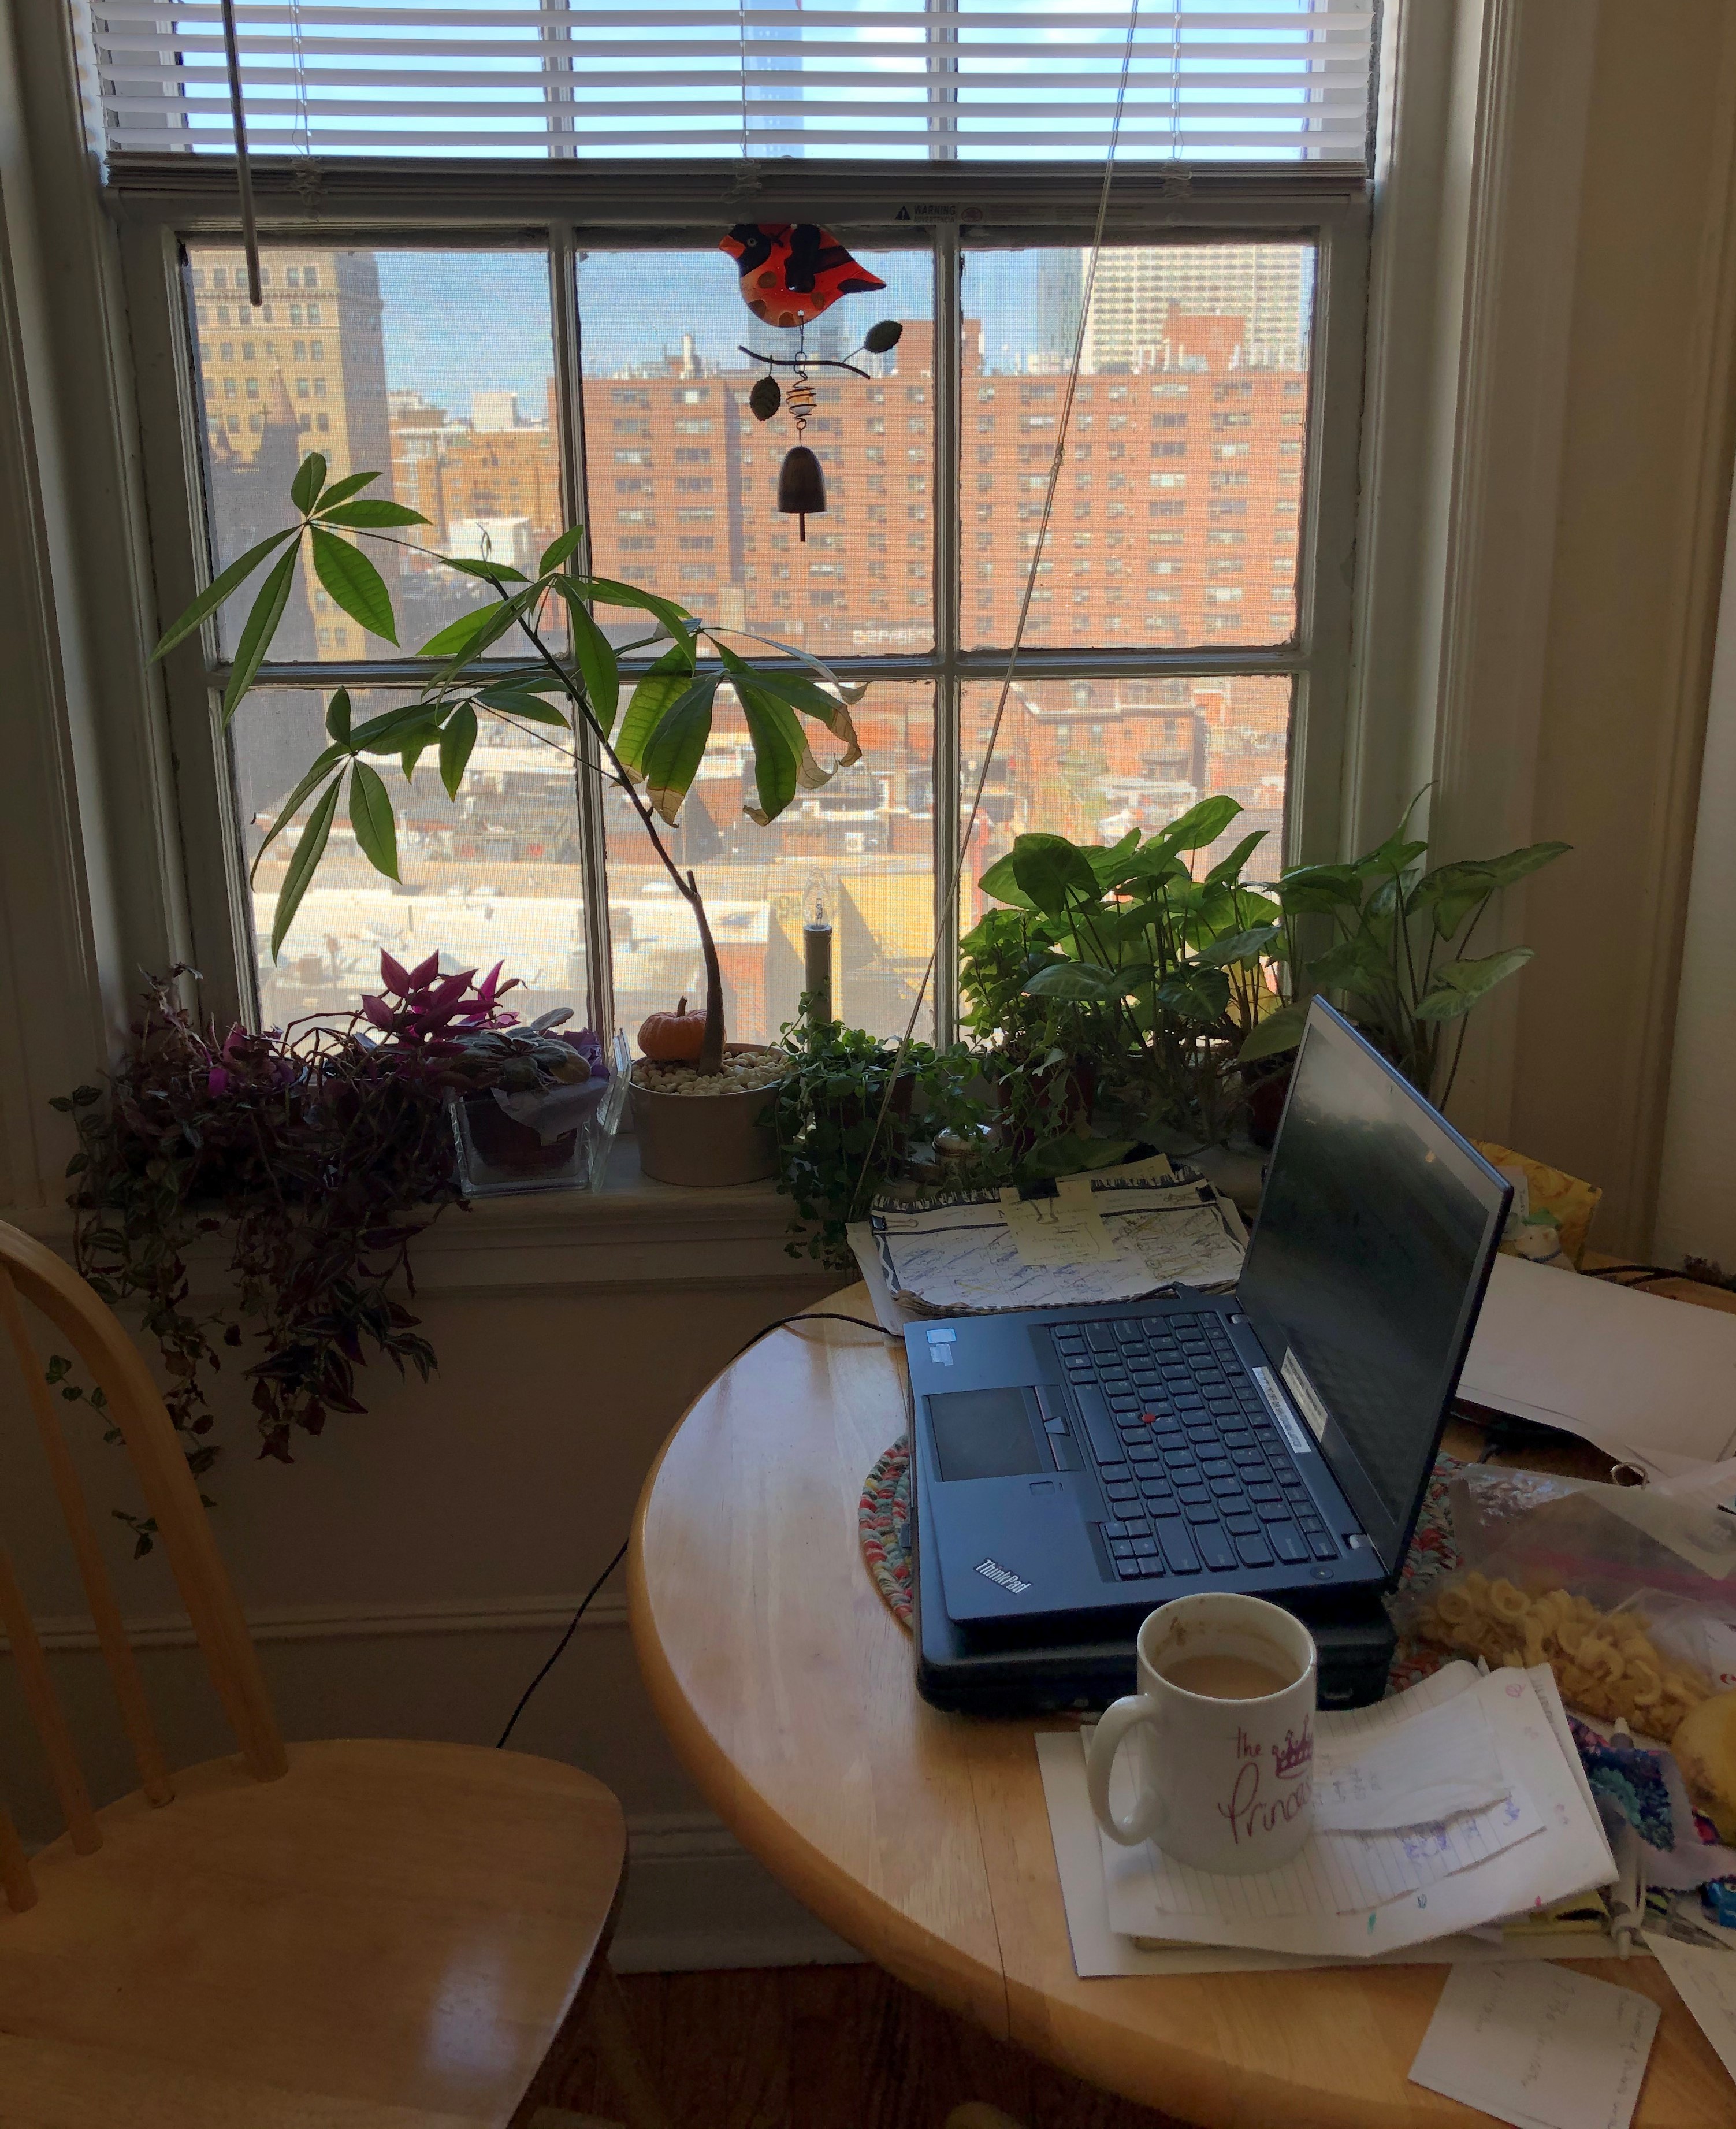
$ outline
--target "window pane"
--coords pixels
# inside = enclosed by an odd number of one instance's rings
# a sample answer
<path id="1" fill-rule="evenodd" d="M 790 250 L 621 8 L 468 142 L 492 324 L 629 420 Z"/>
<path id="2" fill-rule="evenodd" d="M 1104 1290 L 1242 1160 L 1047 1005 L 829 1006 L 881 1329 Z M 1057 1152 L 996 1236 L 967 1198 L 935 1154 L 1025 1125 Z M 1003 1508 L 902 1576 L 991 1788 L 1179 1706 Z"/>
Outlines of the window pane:
<path id="1" fill-rule="evenodd" d="M 480 582 L 419 559 L 414 547 L 528 568 L 564 523 L 547 255 L 535 251 L 338 250 L 269 245 L 262 249 L 263 311 L 249 308 L 240 250 L 197 245 L 187 251 L 215 568 L 221 569 L 293 518 L 288 490 L 302 455 L 316 450 L 327 459 L 331 479 L 368 469 L 381 474 L 364 493 L 419 509 L 430 524 L 359 543 L 384 578 L 397 609 L 402 647 L 411 650 L 490 593 Z M 363 629 L 305 570 L 273 647 L 275 658 L 341 660 L 392 655 L 391 644 Z M 231 655 L 257 588 L 257 579 L 226 603 L 219 618 L 223 655 Z"/>
<path id="2" fill-rule="evenodd" d="M 845 358 L 875 321 L 894 317 L 905 323 L 904 339 L 888 355 L 853 358 L 871 377 L 814 369 L 817 402 L 804 439 L 823 465 L 828 509 L 808 520 L 804 544 L 796 520 L 776 511 L 778 467 L 798 435 L 787 408 L 761 426 L 746 404 L 757 368 L 740 349 L 792 355 L 797 332 L 763 325 L 742 304 L 734 260 L 711 249 L 696 252 L 591 252 L 579 267 L 590 523 L 598 569 L 676 597 L 705 618 L 787 641 L 824 655 L 924 650 L 932 645 L 934 395 L 931 260 L 920 251 L 854 255 L 887 288 L 840 299 L 806 331 L 810 355 Z"/>
<path id="3" fill-rule="evenodd" d="M 378 874 L 358 850 L 341 800 L 322 864 L 297 912 L 278 964 L 271 962 L 269 942 L 278 891 L 311 803 L 265 856 L 251 898 L 262 1020 L 277 1025 L 302 1013 L 351 1009 L 362 992 L 377 988 L 381 948 L 409 964 L 438 949 L 446 968 L 505 966 L 526 986 L 511 1002 L 526 1018 L 556 1005 L 569 1005 L 581 1023 L 587 1012 L 583 891 L 573 768 L 561 751 L 485 723 L 455 803 L 449 802 L 430 753 L 408 783 L 396 763 L 370 756 L 384 780 L 397 817 L 402 887 Z M 231 727 L 245 858 L 250 861 L 285 798 L 323 744 L 324 692 L 281 689 L 251 694 Z M 400 690 L 352 690 L 355 724 L 413 698 Z"/>
<path id="4" fill-rule="evenodd" d="M 1306 425 L 1314 256 L 1311 246 L 1291 243 L 1106 248 L 1099 263 L 1066 455 L 1025 636 L 1031 645 L 1270 645 L 1296 631 L 1296 562 Z M 1077 328 L 1087 254 L 1073 248 L 970 253 L 966 260 L 964 376 L 961 413 L 962 640 L 974 646 L 1011 642 L 1041 515 Z"/>
<path id="5" fill-rule="evenodd" d="M 854 709 L 863 759 L 816 793 L 801 793 L 779 818 L 762 828 L 744 817 L 742 797 L 753 795 L 752 756 L 744 722 L 727 689 L 720 691 L 711 745 L 674 829 L 659 830 L 677 864 L 695 870 L 720 955 L 731 1039 L 767 1041 L 795 1015 L 803 986 L 803 895 L 817 882 L 833 914 L 834 1009 L 841 1018 L 877 1034 L 901 1036 L 932 945 L 933 691 L 929 685 L 877 684 Z M 704 996 L 698 933 L 625 796 L 611 791 L 606 803 L 611 926 L 617 1019 L 631 1034 L 646 1013 Z M 817 758 L 825 762 L 837 751 L 828 734 L 803 721 Z"/>
<path id="6" fill-rule="evenodd" d="M 1281 865 L 1291 683 L 1288 677 L 1258 676 L 1039 682 L 1017 685 L 1011 696 L 965 868 L 964 926 L 974 924 L 985 905 L 975 883 L 1020 832 L 1034 830 L 1061 834 L 1078 843 L 1111 844 L 1136 826 L 1143 836 L 1156 831 L 1205 796 L 1228 792 L 1244 809 L 1219 841 L 1192 859 L 1196 874 L 1207 869 L 1248 833 L 1264 829 L 1268 837 L 1248 864 L 1250 879 L 1272 879 Z M 963 793 L 966 818 L 999 694 L 998 684 L 977 683 L 964 690 L 962 714 Z"/>

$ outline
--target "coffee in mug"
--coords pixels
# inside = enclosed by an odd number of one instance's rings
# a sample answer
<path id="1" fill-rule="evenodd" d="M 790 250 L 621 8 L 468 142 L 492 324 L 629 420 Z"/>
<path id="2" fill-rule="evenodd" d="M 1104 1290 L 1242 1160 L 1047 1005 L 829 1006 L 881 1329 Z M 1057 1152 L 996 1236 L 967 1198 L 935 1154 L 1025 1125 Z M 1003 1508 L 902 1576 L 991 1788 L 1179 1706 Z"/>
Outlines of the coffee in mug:
<path id="1" fill-rule="evenodd" d="M 1209 1872 L 1244 1874 L 1276 1869 L 1294 1859 L 1312 1831 L 1312 1735 L 1318 1660 L 1312 1636 L 1291 1615 L 1257 1598 L 1205 1592 L 1165 1604 L 1146 1617 L 1137 1640 L 1137 1693 L 1114 1703 L 1096 1727 L 1087 1761 L 1092 1808 L 1106 1833 L 1125 1846 L 1151 1839 L 1172 1859 Z M 1109 1790 L 1116 1755 L 1124 1740 L 1134 1742 L 1136 1793 L 1134 1810 L 1125 1817 L 1115 1811 Z"/>

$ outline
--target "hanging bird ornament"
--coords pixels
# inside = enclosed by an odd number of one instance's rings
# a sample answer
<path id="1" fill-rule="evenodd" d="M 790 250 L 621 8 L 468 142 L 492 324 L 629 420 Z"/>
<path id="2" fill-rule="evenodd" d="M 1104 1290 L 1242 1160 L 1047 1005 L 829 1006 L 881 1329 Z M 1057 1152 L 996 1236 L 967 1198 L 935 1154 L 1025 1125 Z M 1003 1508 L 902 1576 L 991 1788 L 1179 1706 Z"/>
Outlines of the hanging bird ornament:
<path id="1" fill-rule="evenodd" d="M 805 327 L 843 296 L 884 288 L 886 283 L 863 267 L 828 231 L 815 224 L 744 223 L 734 226 L 720 247 L 738 260 L 742 298 L 750 312 L 764 323 L 797 332 L 796 354 L 787 358 L 764 355 L 744 346 L 739 350 L 768 366 L 749 393 L 749 411 L 763 423 L 786 408 L 794 419 L 798 441 L 787 454 L 780 468 L 777 507 L 780 513 L 797 516 L 800 539 L 806 542 L 806 517 L 823 513 L 827 507 L 822 466 L 816 455 L 801 441 L 817 398 L 808 373 L 812 366 L 834 367 L 866 379 L 868 374 L 847 360 L 807 355 L 805 345 Z M 897 320 L 884 320 L 870 327 L 856 353 L 883 354 L 898 344 L 903 328 Z M 781 367 L 795 373 L 786 388 L 773 373 Z"/>

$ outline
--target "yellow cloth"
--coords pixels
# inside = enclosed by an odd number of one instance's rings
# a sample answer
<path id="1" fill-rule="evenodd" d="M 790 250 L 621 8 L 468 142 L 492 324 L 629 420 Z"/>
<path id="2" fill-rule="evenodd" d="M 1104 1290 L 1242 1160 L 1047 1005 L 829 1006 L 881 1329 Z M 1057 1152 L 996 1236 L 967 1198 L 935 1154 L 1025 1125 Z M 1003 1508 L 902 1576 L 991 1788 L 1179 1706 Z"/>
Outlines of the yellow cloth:
<path id="1" fill-rule="evenodd" d="M 1515 1201 L 1501 1246 L 1504 1252 L 1542 1262 L 1562 1262 L 1578 1270 L 1602 1190 L 1561 1171 L 1494 1142 L 1475 1142 L 1484 1157 L 1515 1183 Z"/>

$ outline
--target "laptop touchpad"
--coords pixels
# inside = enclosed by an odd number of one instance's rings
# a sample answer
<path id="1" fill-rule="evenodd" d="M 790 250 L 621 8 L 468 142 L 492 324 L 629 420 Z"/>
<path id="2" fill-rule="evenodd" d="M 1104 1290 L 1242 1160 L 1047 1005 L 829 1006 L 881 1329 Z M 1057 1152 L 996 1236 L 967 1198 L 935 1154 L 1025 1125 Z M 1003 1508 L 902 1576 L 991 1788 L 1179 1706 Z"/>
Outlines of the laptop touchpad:
<path id="1" fill-rule="evenodd" d="M 926 1398 L 941 1479 L 946 1482 L 1007 1477 L 1053 1470 L 1053 1465 L 1039 1440 L 1024 1392 L 1015 1387 L 931 1393 Z"/>

